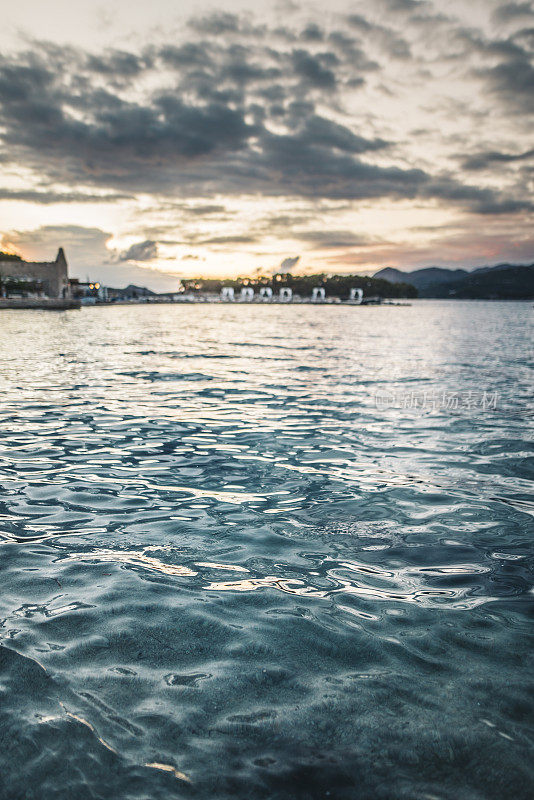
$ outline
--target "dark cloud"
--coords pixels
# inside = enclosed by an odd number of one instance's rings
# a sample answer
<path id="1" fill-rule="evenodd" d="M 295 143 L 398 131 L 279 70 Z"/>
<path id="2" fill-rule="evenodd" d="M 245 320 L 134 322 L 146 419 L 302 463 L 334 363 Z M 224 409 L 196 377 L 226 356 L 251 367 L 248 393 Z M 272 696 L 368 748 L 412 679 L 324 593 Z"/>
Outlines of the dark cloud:
<path id="1" fill-rule="evenodd" d="M 155 259 L 158 254 L 158 245 L 156 241 L 150 240 L 146 240 L 141 242 L 135 243 L 129 247 L 126 251 L 122 252 L 119 257 L 119 261 L 149 261 Z"/>
<path id="2" fill-rule="evenodd" d="M 0 158 L 34 169 L 46 182 L 106 189 L 115 199 L 136 192 L 153 194 L 159 199 L 251 194 L 355 201 L 379 198 L 443 202 L 480 213 L 520 213 L 532 207 L 527 198 L 467 182 L 461 175 L 434 174 L 414 157 L 401 161 L 391 135 L 381 136 L 372 110 L 362 103 L 350 120 L 343 107 L 343 90 L 381 79 L 382 66 L 374 58 L 376 52 L 411 63 L 414 59 L 407 39 L 394 26 L 394 15 L 379 23 L 362 13 L 348 16 L 346 29 L 329 31 L 315 23 L 271 30 L 237 14 L 215 14 L 194 19 L 188 32 L 190 41 L 154 46 L 135 52 L 109 49 L 98 55 L 36 42 L 28 52 L 0 56 L 0 139 L 4 148 Z M 480 31 L 454 29 L 455 52 L 450 61 L 466 61 L 465 73 L 482 79 L 491 97 L 527 110 L 532 102 L 534 79 L 531 55 L 524 37 L 488 39 Z M 59 192 L 55 194 L 7 191 L 10 198 L 53 202 L 98 201 L 97 192 Z M 432 5 L 413 0 L 386 0 L 390 10 L 430 20 Z M 481 158 L 488 167 L 527 158 L 486 153 L 463 159 L 465 170 L 481 169 Z M 207 202 L 182 213 L 202 215 L 225 212 L 221 206 Z M 253 237 L 213 237 L 205 243 L 254 242 Z M 476 71 L 464 54 L 477 53 Z M 373 41 L 373 58 L 366 48 Z"/>
<path id="3" fill-rule="evenodd" d="M 133 77 L 138 75 L 147 65 L 147 59 L 129 52 L 112 50 L 100 55 L 89 55 L 87 61 L 87 66 L 89 70 L 106 75 L 124 77 Z"/>
<path id="4" fill-rule="evenodd" d="M 244 119 L 244 112 L 216 102 L 195 105 L 186 103 L 175 93 L 155 93 L 150 104 L 144 105 L 128 101 L 107 91 L 87 87 L 84 94 L 70 92 L 62 77 L 41 64 L 9 63 L 4 59 L 0 64 L 0 101 L 5 132 L 2 140 L 16 152 L 22 150 L 39 160 L 56 159 L 58 168 L 76 169 L 79 177 L 96 180 L 106 172 L 112 179 L 119 179 L 121 170 L 129 171 L 127 159 L 132 167 L 137 162 L 161 162 L 204 155 L 222 148 L 228 150 L 239 148 L 251 133 Z M 80 120 L 72 111 L 80 106 L 84 108 L 86 120 Z M 33 61 L 31 55 L 26 55 L 27 62 Z"/>
<path id="5" fill-rule="evenodd" d="M 405 38 L 392 29 L 382 25 L 371 22 L 360 14 L 352 14 L 347 17 L 347 21 L 350 27 L 357 30 L 365 37 L 372 37 L 387 53 L 395 58 L 402 59 L 409 59 L 411 55 L 411 50 L 409 45 Z"/>
<path id="6" fill-rule="evenodd" d="M 255 237 L 247 235 L 225 235 L 227 236 L 222 236 L 199 239 L 195 240 L 195 244 L 206 245 L 236 244 L 245 244 L 254 243 L 258 240 Z"/>
<path id="7" fill-rule="evenodd" d="M 301 241 L 309 243 L 316 249 L 330 249 L 350 247 L 364 247 L 369 245 L 369 237 L 356 234 L 349 231 L 329 230 L 323 231 L 319 230 L 317 231 L 308 231 L 295 234 L 295 238 Z"/>
<path id="8" fill-rule="evenodd" d="M 314 23 L 310 23 L 300 32 L 300 38 L 308 42 L 320 42 L 324 40 L 325 34 L 323 29 L 318 25 Z"/>
<path id="9" fill-rule="evenodd" d="M 509 22 L 534 16 L 534 9 L 531 2 L 510 2 L 500 6 L 495 10 L 494 15 L 495 19 L 501 22 Z"/>
<path id="10" fill-rule="evenodd" d="M 213 12 L 204 16 L 193 18 L 189 23 L 190 27 L 203 34 L 217 37 L 237 34 L 256 37 L 264 35 L 266 31 L 266 27 L 262 25 L 256 25 L 248 17 L 226 12 Z"/>
<path id="11" fill-rule="evenodd" d="M 527 199 L 519 199 L 503 196 L 499 193 L 485 187 L 479 187 L 460 183 L 450 178 L 442 177 L 430 181 L 422 190 L 422 196 L 449 201 L 462 206 L 467 210 L 480 214 L 507 214 L 523 212 L 529 212 L 534 210 L 534 203 Z"/>
<path id="12" fill-rule="evenodd" d="M 528 200 L 505 199 L 501 199 L 489 197 L 486 201 L 482 200 L 471 209 L 479 214 L 495 215 L 498 214 L 513 214 L 525 212 L 530 213 L 534 210 L 534 203 Z"/>
<path id="13" fill-rule="evenodd" d="M 194 29 L 202 33 L 215 35 L 219 35 L 239 32 L 240 28 L 240 18 L 235 14 L 229 13 L 217 12 L 207 16 L 192 19 L 189 24 Z"/>
<path id="14" fill-rule="evenodd" d="M 78 192 L 59 192 L 51 190 L 18 190 L 4 189 L 0 188 L 0 200 L 15 200 L 41 204 L 46 205 L 60 203 L 103 203 L 114 202 L 118 200 L 123 200 L 132 199 L 131 195 L 115 193 L 97 194 L 93 194 Z"/>
<path id="15" fill-rule="evenodd" d="M 278 230 L 286 232 L 298 225 L 301 225 L 309 222 L 311 218 L 315 215 L 315 211 L 308 211 L 307 213 L 293 214 L 276 214 L 267 217 L 264 223 L 266 232 L 278 231 Z"/>
<path id="16" fill-rule="evenodd" d="M 505 107 L 512 109 L 521 114 L 534 112 L 534 36 L 530 36 L 528 31 L 491 39 L 479 32 L 470 29 L 458 28 L 453 36 L 463 47 L 457 55 L 460 60 L 470 59 L 475 55 L 480 57 L 484 63 L 470 70 L 472 76 L 482 80 L 485 84 L 490 95 Z"/>
<path id="17" fill-rule="evenodd" d="M 379 138 L 369 139 L 356 134 L 346 127 L 314 114 L 306 120 L 301 133 L 297 137 L 302 145 L 313 145 L 350 153 L 363 153 L 388 148 L 388 142 Z"/>
<path id="18" fill-rule="evenodd" d="M 224 205 L 212 204 L 202 205 L 189 207 L 182 209 L 187 213 L 196 216 L 206 216 L 216 214 L 223 214 L 227 213 L 227 209 Z"/>
<path id="19" fill-rule="evenodd" d="M 281 272 L 289 272 L 297 265 L 300 260 L 300 256 L 293 257 L 288 257 L 283 260 L 280 264 L 279 268 Z"/>
<path id="20" fill-rule="evenodd" d="M 475 154 L 470 156 L 462 162 L 463 169 L 470 170 L 481 170 L 490 168 L 495 164 L 510 164 L 525 161 L 534 158 L 534 148 L 517 154 L 496 151 L 488 151 Z"/>
<path id="21" fill-rule="evenodd" d="M 339 63 L 337 58 L 334 54 L 330 53 L 313 54 L 302 49 L 293 50 L 292 56 L 292 60 L 295 73 L 306 83 L 310 86 L 326 89 L 333 89 L 337 82 L 336 75 L 333 69 Z"/>
<path id="22" fill-rule="evenodd" d="M 211 187 L 233 193 L 260 189 L 272 193 L 323 193 L 324 178 L 328 176 L 325 197 L 344 193 L 332 185 L 339 167 L 339 153 L 357 154 L 386 148 L 383 139 L 369 139 L 316 113 L 314 102 L 306 99 L 306 88 L 331 90 L 336 83 L 334 70 L 340 67 L 339 57 L 326 51 L 316 54 L 300 49 L 274 57 L 293 67 L 286 83 L 280 86 L 279 99 L 292 98 L 280 110 L 289 128 L 287 136 L 275 136 L 268 130 L 268 119 L 256 112 L 260 105 L 251 101 L 257 89 L 255 85 L 273 77 L 273 68 L 254 63 L 247 47 L 229 45 L 218 55 L 217 73 L 209 72 L 206 60 L 205 75 L 200 77 L 195 66 L 191 74 L 188 64 L 180 75 L 189 91 L 186 102 L 178 84 L 175 91 L 155 91 L 145 103 L 126 99 L 125 94 L 92 82 L 91 73 L 84 74 L 84 82 L 73 91 L 56 59 L 65 55 L 35 48 L 33 52 L 0 60 L 0 100 L 3 109 L 4 141 L 15 157 L 49 173 L 50 178 L 81 181 L 114 188 L 125 186 L 136 191 L 189 192 L 207 193 Z M 160 48 L 159 58 L 176 66 L 184 61 L 197 62 L 200 46 L 186 48 Z M 284 150 L 302 149 L 288 177 L 269 175 L 269 156 L 274 157 L 273 169 L 283 166 Z M 299 164 L 309 172 L 308 186 L 294 178 Z M 318 156 L 323 162 L 319 167 L 319 184 L 313 180 L 318 167 L 312 164 Z M 363 186 L 357 196 L 375 196 L 374 190 L 369 194 Z M 78 64 L 84 62 L 83 54 L 71 54 Z M 347 164 L 352 175 L 357 164 Z M 245 92 L 242 84 L 255 84 Z M 256 115 L 255 124 L 247 119 Z"/>
<path id="23" fill-rule="evenodd" d="M 496 66 L 481 70 L 479 74 L 486 79 L 490 86 L 490 91 L 506 103 L 514 107 L 520 113 L 534 113 L 534 66 L 532 62 L 532 55 L 525 51 L 515 54 L 511 54 Z"/>
<path id="24" fill-rule="evenodd" d="M 289 135 L 265 134 L 263 138 L 263 150 L 256 160 L 258 178 L 264 177 L 265 183 L 270 180 L 272 192 L 279 186 L 278 193 L 301 195 L 310 197 L 343 198 L 358 199 L 385 196 L 415 197 L 420 187 L 429 183 L 429 178 L 422 170 L 391 167 L 381 167 L 364 162 L 351 154 L 315 141 L 305 128 L 300 133 Z M 374 149 L 371 143 L 368 150 Z"/>
<path id="25" fill-rule="evenodd" d="M 348 82 L 354 84 L 355 81 L 362 83 L 364 79 L 358 73 L 372 72 L 379 69 L 379 64 L 374 60 L 370 59 L 363 48 L 359 39 L 344 31 L 335 30 L 330 33 L 328 37 L 329 44 L 351 64 L 353 68 L 349 73 Z"/>
<path id="26" fill-rule="evenodd" d="M 203 44 L 189 42 L 181 46 L 169 45 L 164 46 L 159 49 L 158 54 L 166 66 L 170 65 L 177 68 L 203 66 L 211 61 L 207 47 Z"/>
<path id="27" fill-rule="evenodd" d="M 427 3 L 423 0 L 386 0 L 386 4 L 389 10 L 396 12 L 409 12 L 418 11 L 424 8 Z"/>
<path id="28" fill-rule="evenodd" d="M 16 246 L 27 248 L 32 258 L 34 248 L 57 248 L 58 240 L 65 249 L 77 246 L 82 247 L 97 242 L 99 249 L 103 251 L 112 234 L 98 228 L 73 225 L 47 225 L 32 231 L 9 231 L 9 237 Z"/>

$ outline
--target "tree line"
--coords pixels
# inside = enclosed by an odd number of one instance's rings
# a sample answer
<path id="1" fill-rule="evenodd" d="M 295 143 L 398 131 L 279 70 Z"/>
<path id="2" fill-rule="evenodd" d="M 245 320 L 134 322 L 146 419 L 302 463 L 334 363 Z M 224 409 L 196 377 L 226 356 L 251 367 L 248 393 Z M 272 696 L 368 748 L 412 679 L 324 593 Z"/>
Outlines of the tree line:
<path id="1" fill-rule="evenodd" d="M 272 276 L 242 277 L 224 280 L 200 277 L 180 280 L 186 292 L 201 293 L 220 293 L 223 286 L 233 287 L 236 292 L 245 287 L 252 287 L 256 293 L 261 287 L 271 287 L 276 294 L 281 288 L 291 288 L 294 294 L 302 296 L 308 296 L 312 294 L 312 289 L 316 287 L 323 287 L 327 296 L 333 296 L 338 297 L 342 300 L 348 299 L 352 288 L 359 288 L 363 290 L 365 297 L 376 296 L 384 298 L 416 298 L 418 293 L 416 288 L 407 283 L 392 283 L 387 280 L 358 275 L 332 275 L 324 273 L 309 275 L 295 275 L 291 273 L 278 273 Z"/>

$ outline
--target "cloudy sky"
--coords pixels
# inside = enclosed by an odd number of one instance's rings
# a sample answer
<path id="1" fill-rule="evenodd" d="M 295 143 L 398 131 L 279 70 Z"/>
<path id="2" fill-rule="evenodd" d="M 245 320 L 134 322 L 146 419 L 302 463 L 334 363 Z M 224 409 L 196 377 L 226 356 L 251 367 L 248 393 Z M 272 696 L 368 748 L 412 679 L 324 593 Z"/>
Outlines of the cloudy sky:
<path id="1" fill-rule="evenodd" d="M 172 289 L 179 276 L 247 274 L 276 271 L 283 263 L 301 271 L 372 272 L 386 265 L 409 269 L 433 264 L 468 267 L 507 260 L 522 264 L 534 260 L 534 136 L 534 3 L 487 0 L 385 0 L 321 3 L 226 0 L 216 8 L 203 0 L 154 0 L 136 5 L 129 0 L 18 0 L 4 9 L 0 40 L 0 246 L 34 259 L 54 258 L 58 245 L 64 245 L 73 275 L 121 286 L 133 281 L 158 289 Z"/>

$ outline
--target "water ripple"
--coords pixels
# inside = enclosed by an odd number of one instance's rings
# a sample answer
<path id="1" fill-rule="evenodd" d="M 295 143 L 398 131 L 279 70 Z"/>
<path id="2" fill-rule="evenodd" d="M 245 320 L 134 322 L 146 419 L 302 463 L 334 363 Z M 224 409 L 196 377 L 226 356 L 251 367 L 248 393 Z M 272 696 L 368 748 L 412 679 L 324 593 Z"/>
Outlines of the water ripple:
<path id="1" fill-rule="evenodd" d="M 0 536 L 3 590 L 0 596 L 1 796 L 77 798 L 270 798 L 390 800 L 394 798 L 530 799 L 533 791 L 532 665 L 534 445 L 526 427 L 532 415 L 531 311 L 526 304 L 420 302 L 409 308 L 272 307 L 259 309 L 208 306 L 92 308 L 52 316 L 44 312 L 3 311 L 0 344 Z M 499 394 L 495 408 L 379 408 L 376 394 L 485 391 Z"/>

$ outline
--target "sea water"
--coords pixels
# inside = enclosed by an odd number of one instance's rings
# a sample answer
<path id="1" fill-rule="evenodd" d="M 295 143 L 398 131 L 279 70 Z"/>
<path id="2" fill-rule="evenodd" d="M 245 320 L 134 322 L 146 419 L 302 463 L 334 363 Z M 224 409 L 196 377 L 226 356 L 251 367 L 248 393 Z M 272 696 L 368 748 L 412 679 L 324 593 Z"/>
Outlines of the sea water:
<path id="1" fill-rule="evenodd" d="M 532 797 L 532 571 L 533 499 L 532 310 L 529 303 L 418 301 L 407 307 L 144 305 L 87 308 L 70 312 L 2 311 L 0 318 L 0 796 L 9 800 L 225 798 L 520 800 Z"/>

